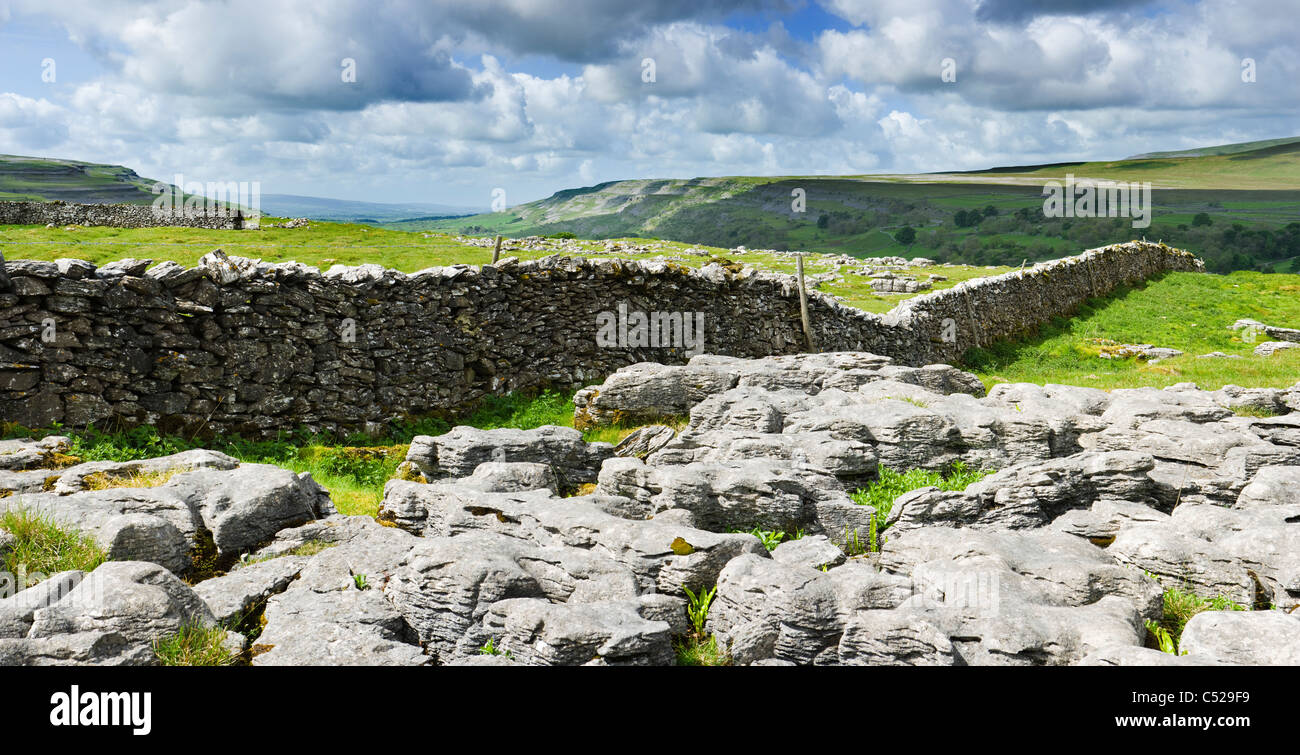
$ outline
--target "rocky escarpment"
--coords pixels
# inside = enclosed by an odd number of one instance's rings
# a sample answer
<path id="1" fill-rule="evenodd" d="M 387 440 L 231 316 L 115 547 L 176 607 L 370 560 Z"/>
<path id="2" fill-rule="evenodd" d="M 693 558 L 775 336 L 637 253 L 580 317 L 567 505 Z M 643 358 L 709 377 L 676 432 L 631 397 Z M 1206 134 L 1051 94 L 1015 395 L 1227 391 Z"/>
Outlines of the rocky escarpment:
<path id="1" fill-rule="evenodd" d="M 0 418 L 32 427 L 151 424 L 188 434 L 228 432 L 264 436 L 286 427 L 354 431 L 405 416 L 461 407 L 484 395 L 546 385 L 576 387 L 638 362 L 681 363 L 700 351 L 747 358 L 806 351 L 795 278 L 716 262 L 695 270 L 672 262 L 550 257 L 534 261 L 432 268 L 408 274 L 371 265 L 320 270 L 298 263 L 269 264 L 217 252 L 205 256 L 196 268 L 129 258 L 98 267 L 80 260 L 0 261 Z M 816 350 L 869 351 L 912 365 L 955 361 L 969 348 L 1018 334 L 1097 296 L 1166 271 L 1201 269 L 1194 256 L 1162 245 L 1134 241 L 910 299 L 885 316 L 852 309 L 817 291 L 810 294 L 811 331 Z"/>
<path id="2" fill-rule="evenodd" d="M 91 469 L 40 470 L 58 451 L 57 439 L 5 446 L 10 505 L 38 506 L 64 522 L 81 526 L 120 558 L 88 573 L 62 573 L 0 602 L 0 663 L 148 663 L 150 642 L 184 622 L 255 622 L 257 636 L 246 642 L 252 664 L 655 665 L 674 662 L 674 642 L 689 632 L 686 597 L 717 589 L 705 627 L 733 663 L 765 665 L 984 665 L 1295 664 L 1300 625 L 1300 496 L 1300 384 L 1287 389 L 1199 389 L 1190 385 L 1106 392 L 1059 385 L 1003 384 L 986 394 L 974 377 L 945 366 L 910 368 L 872 354 L 842 353 L 745 360 L 703 355 L 684 366 L 634 365 L 578 395 L 583 422 L 690 417 L 682 430 L 649 426 L 617 446 L 586 443 L 565 428 L 486 432 L 465 428 L 412 443 L 405 478 L 388 482 L 378 519 L 332 515 L 309 481 L 230 462 L 208 451 L 143 464 L 195 466 L 112 510 L 79 485 Z M 186 510 L 191 526 L 211 531 L 223 553 L 241 556 L 225 575 L 185 585 L 171 572 L 184 558 L 150 549 L 141 538 L 115 538 L 114 517 L 155 517 L 184 535 Z M 886 515 L 849 497 L 887 467 L 941 469 L 957 462 L 995 472 L 960 491 L 926 487 L 896 497 Z M 1167 588 L 1234 602 L 1250 610 L 1200 613 L 1186 627 L 1179 657 L 1146 647 L 1146 622 L 1162 619 Z M 748 529 L 798 534 L 770 551 Z M 263 486 L 234 485 L 237 474 L 264 481 Z"/>

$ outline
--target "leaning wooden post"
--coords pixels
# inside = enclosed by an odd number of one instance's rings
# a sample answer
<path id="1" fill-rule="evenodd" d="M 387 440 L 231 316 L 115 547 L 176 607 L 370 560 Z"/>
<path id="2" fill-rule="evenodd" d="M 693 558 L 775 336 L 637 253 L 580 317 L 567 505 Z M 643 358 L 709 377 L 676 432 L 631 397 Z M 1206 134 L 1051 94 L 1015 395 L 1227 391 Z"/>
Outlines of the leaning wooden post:
<path id="1" fill-rule="evenodd" d="M 796 255 L 797 271 L 802 326 L 805 337 L 808 352 L 813 352 L 814 348 L 810 325 L 805 284 L 803 256 L 801 253 Z"/>
<path id="2" fill-rule="evenodd" d="M 495 245 L 492 259 L 492 263 L 495 264 L 498 262 L 500 254 L 503 237 L 501 235 L 497 235 L 495 241 Z"/>

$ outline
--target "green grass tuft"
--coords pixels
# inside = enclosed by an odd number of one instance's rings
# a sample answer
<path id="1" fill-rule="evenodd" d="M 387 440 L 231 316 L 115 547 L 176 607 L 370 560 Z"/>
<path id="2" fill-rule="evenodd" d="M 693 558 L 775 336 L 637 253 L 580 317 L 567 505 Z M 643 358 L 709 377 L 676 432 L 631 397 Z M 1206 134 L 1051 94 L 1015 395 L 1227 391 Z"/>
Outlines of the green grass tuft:
<path id="1" fill-rule="evenodd" d="M 1207 599 L 1199 596 L 1187 589 L 1169 588 L 1164 591 L 1163 600 L 1163 617 L 1160 622 L 1146 621 L 1151 644 L 1165 652 L 1177 654 L 1181 641 L 1181 636 L 1186 625 L 1196 614 L 1206 611 L 1245 611 L 1250 609 L 1222 596 Z"/>
<path id="2" fill-rule="evenodd" d="M 880 467 L 878 480 L 850 495 L 857 504 L 872 506 L 876 511 L 874 529 L 869 546 L 872 551 L 879 551 L 881 545 L 880 538 L 886 528 L 886 522 L 895 500 L 905 493 L 929 486 L 934 486 L 945 491 L 959 491 L 993 473 L 993 470 L 976 470 L 969 467 L 963 462 L 957 461 L 945 472 L 917 469 L 900 472 L 886 467 Z"/>
<path id="3" fill-rule="evenodd" d="M 71 570 L 92 571 L 107 560 L 107 553 L 88 536 L 74 530 L 62 527 L 47 518 L 23 511 L 9 511 L 0 516 L 0 527 L 11 533 L 16 539 L 3 557 L 3 571 L 13 575 L 24 574 L 29 588 L 35 582 L 30 581 L 33 575 L 49 576 L 59 572 Z"/>
<path id="4" fill-rule="evenodd" d="M 1189 590 L 1170 588 L 1165 591 L 1163 599 L 1164 618 L 1161 623 L 1170 632 L 1174 639 L 1178 641 L 1188 621 L 1197 614 L 1206 611 L 1245 611 L 1250 609 L 1222 596 L 1218 596 L 1209 599 L 1201 598 Z"/>
<path id="5" fill-rule="evenodd" d="M 728 655 L 718 648 L 716 637 L 711 634 L 705 641 L 694 637 L 682 638 L 673 642 L 678 666 L 731 666 L 731 660 Z"/>
<path id="6" fill-rule="evenodd" d="M 154 643 L 154 652 L 163 666 L 227 666 L 236 665 L 240 660 L 240 655 L 232 652 L 224 644 L 228 636 L 228 631 L 220 627 L 208 627 L 197 625 L 185 625 L 174 635 L 158 640 Z"/>
<path id="7" fill-rule="evenodd" d="M 1237 416 L 1260 418 L 1265 418 L 1278 416 L 1279 412 L 1271 408 L 1246 405 L 1242 405 L 1233 408 L 1232 411 Z"/>
<path id="8" fill-rule="evenodd" d="M 1144 621 L 1145 626 L 1150 634 L 1151 640 L 1160 651 L 1169 654 L 1178 655 L 1178 645 L 1177 641 L 1169 631 L 1159 623 L 1149 619 Z"/>

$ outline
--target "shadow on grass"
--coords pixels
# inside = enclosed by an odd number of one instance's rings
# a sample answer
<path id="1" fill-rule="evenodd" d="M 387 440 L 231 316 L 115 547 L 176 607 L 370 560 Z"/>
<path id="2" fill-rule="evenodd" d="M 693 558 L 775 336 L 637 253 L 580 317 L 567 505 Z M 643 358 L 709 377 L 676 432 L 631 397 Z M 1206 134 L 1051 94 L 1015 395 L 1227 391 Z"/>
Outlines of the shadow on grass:
<path id="1" fill-rule="evenodd" d="M 962 367 L 982 373 L 996 373 L 1013 365 L 1033 364 L 1043 370 L 1081 369 L 1094 359 L 1076 349 L 1072 338 L 1102 338 L 1094 319 L 1124 305 L 1131 296 L 1146 292 L 1152 284 L 1163 279 L 1165 274 L 1138 283 L 1119 287 L 1106 296 L 1087 299 L 1073 314 L 1055 317 L 1018 337 L 967 350 L 960 359 Z M 1105 360 L 1094 358 L 1111 369 L 1123 369 L 1126 364 L 1134 366 L 1126 360 Z"/>

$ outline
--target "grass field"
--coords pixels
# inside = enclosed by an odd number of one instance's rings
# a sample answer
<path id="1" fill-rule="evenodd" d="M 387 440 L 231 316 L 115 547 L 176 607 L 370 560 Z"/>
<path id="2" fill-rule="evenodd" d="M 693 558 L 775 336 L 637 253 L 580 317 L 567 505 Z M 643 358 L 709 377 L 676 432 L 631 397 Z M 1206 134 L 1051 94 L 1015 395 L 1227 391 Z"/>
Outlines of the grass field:
<path id="1" fill-rule="evenodd" d="M 268 262 L 296 261 L 326 269 L 335 264 L 354 265 L 373 263 L 411 273 L 430 266 L 460 264 L 481 265 L 491 262 L 492 249 L 463 243 L 452 235 L 387 230 L 359 224 L 317 222 L 306 228 L 229 231 L 174 228 L 127 229 L 96 227 L 47 228 L 43 226 L 0 226 L 0 245 L 8 259 L 52 260 L 71 257 L 101 264 L 126 257 L 149 258 L 158 262 L 169 260 L 192 267 L 205 254 L 219 247 L 229 254 L 262 259 Z M 650 248 L 642 253 L 619 252 L 616 257 L 644 260 L 662 256 L 678 256 L 680 264 L 698 268 L 714 257 L 727 258 L 731 250 L 669 241 L 624 238 L 613 241 Z M 908 295 L 876 295 L 865 276 L 845 275 L 843 282 L 826 284 L 819 288 L 848 304 L 873 312 L 886 312 Z M 1009 267 L 957 266 L 934 269 L 949 280 L 934 283 L 935 290 L 951 287 L 964 280 L 1008 271 Z M 734 259 L 763 269 L 794 273 L 796 262 L 790 257 L 752 252 Z M 574 240 L 572 256 L 612 256 L 603 252 L 605 241 Z M 814 253 L 806 258 L 808 275 L 839 269 L 824 255 Z M 554 252 L 507 248 L 502 255 L 532 260 Z M 687 255 L 686 250 L 705 250 L 710 256 Z M 264 225 L 281 221 L 275 218 L 264 218 Z"/>
<path id="2" fill-rule="evenodd" d="M 1260 358 L 1252 353 L 1256 344 L 1241 340 L 1242 333 L 1227 329 L 1237 319 L 1248 318 L 1283 327 L 1300 327 L 1300 275 L 1237 272 L 1226 275 L 1173 273 L 1090 303 L 1072 318 L 1057 318 L 1031 337 L 968 352 L 963 365 L 977 373 L 988 386 L 1000 382 L 1062 383 L 1107 389 L 1144 386 L 1162 387 L 1189 380 L 1209 390 L 1231 383 L 1245 387 L 1286 387 L 1300 381 L 1300 355 L 1293 351 Z M 1100 358 L 1097 339 L 1177 348 L 1186 355 L 1150 364 L 1134 359 L 1121 360 Z M 1200 359 L 1196 356 L 1217 351 L 1243 357 L 1239 359 Z"/>

